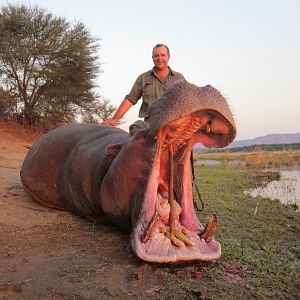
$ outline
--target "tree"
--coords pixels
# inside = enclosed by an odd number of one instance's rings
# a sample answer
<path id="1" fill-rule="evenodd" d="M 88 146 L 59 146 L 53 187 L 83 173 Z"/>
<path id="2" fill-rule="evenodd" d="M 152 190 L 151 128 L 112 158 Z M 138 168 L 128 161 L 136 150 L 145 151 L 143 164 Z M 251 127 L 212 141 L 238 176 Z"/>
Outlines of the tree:
<path id="1" fill-rule="evenodd" d="M 10 120 L 15 113 L 16 115 L 16 103 L 13 97 L 7 92 L 3 91 L 2 87 L 1 89 L 0 87 L 0 119 L 6 120 Z"/>
<path id="2" fill-rule="evenodd" d="M 111 105 L 109 100 L 104 98 L 98 97 L 95 98 L 98 99 L 100 98 L 100 101 L 96 101 L 92 103 L 91 103 L 89 109 L 88 107 L 83 111 L 81 111 L 82 119 L 84 122 L 89 123 L 95 123 L 99 122 L 99 118 L 102 121 L 109 119 L 112 115 L 112 114 L 115 110 L 115 106 Z M 122 118 L 119 123 L 117 124 L 122 124 Z"/>
<path id="3" fill-rule="evenodd" d="M 79 112 L 90 111 L 94 103 L 97 107 L 97 100 L 93 91 L 96 77 L 100 70 L 99 58 L 97 52 L 99 47 L 97 39 L 93 38 L 82 23 L 78 22 L 71 26 L 65 19 L 56 17 L 42 9 L 35 7 L 29 8 L 23 5 L 8 5 L 0 9 L 0 72 L 2 84 L 6 89 L 16 100 L 24 115 L 25 124 L 30 125 L 38 121 L 45 120 L 55 123 L 62 123 L 73 121 Z"/>

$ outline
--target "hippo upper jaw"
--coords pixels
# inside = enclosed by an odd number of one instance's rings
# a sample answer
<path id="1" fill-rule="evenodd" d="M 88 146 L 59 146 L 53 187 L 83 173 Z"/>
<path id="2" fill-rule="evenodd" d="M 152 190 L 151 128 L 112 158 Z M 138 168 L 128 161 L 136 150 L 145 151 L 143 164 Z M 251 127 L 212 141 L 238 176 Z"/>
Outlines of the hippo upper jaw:
<path id="1" fill-rule="evenodd" d="M 192 114 L 171 122 L 164 127 L 157 136 L 157 148 L 152 170 L 150 174 L 141 209 L 131 235 L 131 246 L 137 256 L 146 261 L 161 263 L 197 260 L 211 260 L 218 259 L 221 254 L 221 246 L 211 235 L 209 239 L 203 237 L 204 228 L 196 216 L 192 191 L 192 177 L 190 157 L 193 146 L 196 142 L 202 141 L 215 143 L 216 136 L 228 134 L 228 128 L 219 115 L 212 111 L 198 111 Z M 169 184 L 173 180 L 173 193 Z M 170 148 L 173 153 L 170 159 Z M 172 219 L 170 212 L 173 206 Z M 174 196 L 170 197 L 170 190 Z M 175 199 L 171 205 L 171 198 Z"/>

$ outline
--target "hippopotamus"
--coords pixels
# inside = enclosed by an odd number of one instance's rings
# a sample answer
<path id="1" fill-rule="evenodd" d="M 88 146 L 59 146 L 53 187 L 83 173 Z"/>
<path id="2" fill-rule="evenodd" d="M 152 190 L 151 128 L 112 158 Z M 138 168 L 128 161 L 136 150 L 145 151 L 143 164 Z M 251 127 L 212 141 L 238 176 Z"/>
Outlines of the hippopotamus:
<path id="1" fill-rule="evenodd" d="M 24 188 L 33 199 L 45 206 L 71 212 L 88 219 L 104 219 L 121 228 L 129 230 L 132 251 L 141 259 L 148 262 L 165 263 L 201 260 L 215 260 L 221 257 L 221 244 L 214 239 L 214 233 L 217 226 L 217 219 L 213 214 L 205 228 L 200 222 L 195 211 L 192 189 L 192 177 L 191 154 L 195 144 L 200 143 L 206 147 L 220 148 L 229 145 L 236 137 L 236 128 L 233 116 L 225 99 L 218 90 L 209 85 L 200 87 L 186 81 L 179 81 L 173 85 L 156 101 L 149 108 L 149 116 L 146 121 L 139 120 L 129 126 L 129 132 L 116 127 L 102 124 L 70 124 L 51 130 L 32 145 L 23 162 L 20 173 Z"/>

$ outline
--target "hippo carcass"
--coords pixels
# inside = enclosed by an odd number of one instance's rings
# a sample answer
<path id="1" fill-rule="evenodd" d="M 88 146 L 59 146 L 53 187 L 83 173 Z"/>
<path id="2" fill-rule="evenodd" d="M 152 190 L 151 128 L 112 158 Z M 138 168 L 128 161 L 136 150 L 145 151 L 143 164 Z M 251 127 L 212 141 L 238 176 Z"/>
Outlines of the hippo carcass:
<path id="1" fill-rule="evenodd" d="M 164 95 L 149 108 L 149 122 L 138 121 L 130 126 L 129 132 L 111 126 L 92 124 L 71 124 L 51 131 L 46 134 L 32 146 L 23 163 L 21 170 L 21 179 L 26 190 L 35 200 L 49 207 L 66 210 L 87 218 L 98 218 L 104 216 L 112 223 L 123 228 L 131 228 L 131 244 L 133 252 L 143 260 L 157 263 L 197 260 L 209 260 L 218 259 L 221 254 L 221 245 L 211 236 L 215 228 L 214 218 L 206 231 L 198 219 L 194 210 L 192 190 L 192 177 L 190 157 L 193 145 L 198 142 L 207 147 L 223 147 L 232 142 L 236 134 L 236 128 L 231 112 L 223 96 L 212 86 L 198 87 L 185 81 L 180 81 L 167 90 Z"/>

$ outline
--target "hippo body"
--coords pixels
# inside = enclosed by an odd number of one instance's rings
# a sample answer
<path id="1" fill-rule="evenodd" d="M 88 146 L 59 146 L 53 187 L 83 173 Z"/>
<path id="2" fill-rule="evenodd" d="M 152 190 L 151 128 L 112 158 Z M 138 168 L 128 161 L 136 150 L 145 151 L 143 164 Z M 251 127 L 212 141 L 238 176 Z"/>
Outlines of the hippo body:
<path id="1" fill-rule="evenodd" d="M 39 202 L 50 207 L 71 211 L 81 216 L 88 217 L 96 216 L 102 213 L 99 196 L 101 183 L 114 157 L 106 152 L 107 145 L 126 141 L 128 137 L 128 133 L 118 128 L 91 124 L 87 125 L 79 124 L 71 124 L 51 131 L 46 134 L 32 146 L 23 163 L 21 170 L 21 179 L 26 190 Z"/>
<path id="2" fill-rule="evenodd" d="M 131 246 L 136 255 L 146 261 L 163 263 L 181 261 L 218 259 L 221 254 L 221 246 L 213 237 L 207 240 L 201 237 L 204 228 L 196 216 L 194 209 L 192 191 L 190 155 L 194 144 L 199 142 L 208 147 L 223 147 L 233 141 L 236 131 L 233 118 L 226 101 L 218 91 L 210 86 L 200 88 L 184 81 L 175 84 L 158 100 L 149 108 L 149 122 L 138 121 L 131 125 L 129 132 L 111 126 L 91 124 L 71 124 L 52 130 L 46 134 L 31 147 L 23 163 L 21 170 L 21 180 L 27 192 L 37 201 L 49 207 L 70 211 L 78 215 L 91 219 L 104 217 L 114 224 L 123 228 L 131 229 Z"/>

